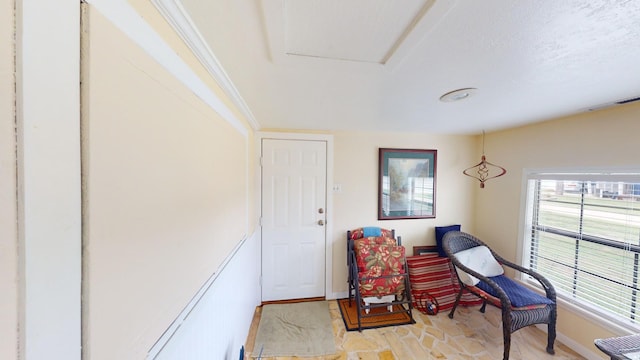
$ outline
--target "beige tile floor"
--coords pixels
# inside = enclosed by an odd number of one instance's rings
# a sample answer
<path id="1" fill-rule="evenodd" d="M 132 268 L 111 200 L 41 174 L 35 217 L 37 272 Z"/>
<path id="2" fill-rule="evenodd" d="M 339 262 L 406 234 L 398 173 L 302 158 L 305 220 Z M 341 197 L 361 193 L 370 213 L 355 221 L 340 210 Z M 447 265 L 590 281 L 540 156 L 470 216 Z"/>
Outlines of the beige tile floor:
<path id="1" fill-rule="evenodd" d="M 459 307 L 453 320 L 447 317 L 448 312 L 441 312 L 434 316 L 427 316 L 414 309 L 416 324 L 348 332 L 346 330 L 336 301 L 330 301 L 329 305 L 333 324 L 337 353 L 331 356 L 306 358 L 290 357 L 282 357 L 262 358 L 266 360 L 291 360 L 295 359 L 316 360 L 363 360 L 456 359 L 465 360 L 472 359 L 489 360 L 502 359 L 503 346 L 500 310 L 494 307 L 488 306 L 485 314 L 480 313 L 478 305 L 471 308 Z M 534 327 L 527 327 L 512 334 L 510 360 L 551 359 L 555 360 L 580 359 L 584 358 L 556 340 L 555 347 L 556 355 L 546 354 L 546 333 Z M 261 308 L 257 308 L 246 345 L 247 355 L 251 354 L 259 320 Z"/>

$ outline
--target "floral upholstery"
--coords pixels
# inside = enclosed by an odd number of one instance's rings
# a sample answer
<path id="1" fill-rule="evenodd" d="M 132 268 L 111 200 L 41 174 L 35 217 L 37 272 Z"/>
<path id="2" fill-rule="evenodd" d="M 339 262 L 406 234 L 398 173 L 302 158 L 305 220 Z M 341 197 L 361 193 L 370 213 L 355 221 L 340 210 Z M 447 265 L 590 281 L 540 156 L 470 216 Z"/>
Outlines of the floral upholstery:
<path id="1" fill-rule="evenodd" d="M 401 295 L 405 288 L 404 276 L 393 276 L 405 274 L 404 260 L 405 256 L 405 251 L 404 247 L 395 245 L 360 242 L 356 251 L 356 258 L 361 296 L 366 297 L 371 296 L 380 297 L 393 294 L 397 295 Z M 386 242 L 394 239 L 382 240 Z"/>
<path id="2" fill-rule="evenodd" d="M 414 323 L 412 312 L 413 305 L 411 300 L 409 275 L 406 267 L 405 248 L 401 246 L 401 238 L 395 236 L 395 231 L 373 226 L 369 226 L 347 231 L 347 257 L 349 296 L 349 307 L 354 301 L 357 309 L 359 331 L 363 330 L 363 318 L 383 316 L 388 313 L 405 313 L 409 319 L 407 323 Z M 387 311 L 376 311 L 378 307 L 385 307 Z"/>
<path id="3" fill-rule="evenodd" d="M 364 237 L 364 228 L 361 227 L 350 231 L 350 239 L 348 240 L 355 240 L 360 239 Z M 394 238 L 392 230 L 382 229 L 381 227 L 380 232 L 381 232 L 380 237 L 389 238 Z"/>
<path id="4" fill-rule="evenodd" d="M 404 260 L 405 250 L 403 246 L 390 245 L 386 244 L 363 244 L 357 248 L 357 256 L 356 256 L 359 272 L 376 270 L 377 275 L 370 275 L 373 276 L 379 276 L 391 274 L 394 275 L 404 273 Z"/>
<path id="5" fill-rule="evenodd" d="M 394 238 L 386 237 L 364 237 L 366 238 L 361 238 L 353 241 L 355 251 L 358 252 L 362 250 L 360 250 L 363 246 L 378 245 L 388 245 L 395 246 L 398 244 Z"/>

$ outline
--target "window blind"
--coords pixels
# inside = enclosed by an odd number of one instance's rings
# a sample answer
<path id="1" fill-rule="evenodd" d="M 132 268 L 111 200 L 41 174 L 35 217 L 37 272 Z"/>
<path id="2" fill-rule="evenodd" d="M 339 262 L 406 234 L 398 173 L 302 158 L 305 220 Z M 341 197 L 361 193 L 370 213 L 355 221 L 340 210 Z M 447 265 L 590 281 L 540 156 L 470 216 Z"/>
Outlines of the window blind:
<path id="1" fill-rule="evenodd" d="M 640 312 L 638 301 L 640 278 L 639 269 L 640 261 L 640 178 L 635 174 L 616 174 L 607 181 L 607 174 L 547 174 L 530 175 L 527 182 L 527 208 L 523 264 L 541 273 L 553 283 L 559 296 L 617 322 L 639 324 Z"/>

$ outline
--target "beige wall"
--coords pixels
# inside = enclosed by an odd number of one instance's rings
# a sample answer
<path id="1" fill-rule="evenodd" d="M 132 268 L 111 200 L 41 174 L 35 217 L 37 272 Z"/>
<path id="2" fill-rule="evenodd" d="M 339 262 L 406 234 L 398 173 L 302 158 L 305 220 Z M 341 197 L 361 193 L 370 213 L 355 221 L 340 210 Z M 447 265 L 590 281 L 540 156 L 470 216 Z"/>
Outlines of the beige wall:
<path id="1" fill-rule="evenodd" d="M 489 181 L 486 188 L 477 192 L 475 215 L 477 235 L 486 241 L 507 258 L 515 260 L 517 256 L 517 243 L 519 235 L 520 212 L 522 207 L 522 182 L 523 170 L 528 168 L 579 167 L 640 167 L 637 148 L 638 133 L 640 133 L 640 104 L 631 104 L 605 110 L 573 116 L 529 126 L 487 134 L 486 139 L 486 153 L 488 160 L 508 168 L 508 174 L 501 178 Z M 594 352 L 593 339 L 613 335 L 607 330 L 598 325 L 564 309 L 560 303 L 558 331 Z"/>
<path id="2" fill-rule="evenodd" d="M 86 52 L 85 105 L 83 117 L 85 162 L 84 233 L 84 351 L 89 359 L 139 359 L 144 354 L 241 237 L 254 231 L 258 211 L 256 195 L 257 175 L 251 131 L 245 139 L 98 14 L 92 13 L 89 25 L 90 42 Z M 346 292 L 345 231 L 360 226 L 375 225 L 396 229 L 409 251 L 413 245 L 434 245 L 433 227 L 461 222 L 464 230 L 476 234 L 509 258 L 515 259 L 520 218 L 522 169 L 533 167 L 579 166 L 638 166 L 638 160 L 632 147 L 637 133 L 640 104 L 621 107 L 486 135 L 486 152 L 488 159 L 509 169 L 507 176 L 488 182 L 486 188 L 478 191 L 477 182 L 462 175 L 461 171 L 479 160 L 479 138 L 430 134 L 334 133 L 334 182 L 341 185 L 342 191 L 333 195 L 332 233 L 328 237 L 332 244 L 334 293 Z M 17 319 L 14 107 L 13 32 L 13 0 L 0 0 L 0 205 L 0 352 L 0 358 L 16 358 Z M 379 147 L 438 149 L 437 217 L 433 219 L 377 221 L 378 151 Z M 607 330 L 561 308 L 557 330 L 590 349 L 594 338 L 612 335 Z M 148 19 L 156 28 L 164 27 L 152 15 Z M 200 74 L 204 72 L 190 59 L 186 59 Z M 148 2 L 131 1 L 143 9 Z M 218 95 L 223 91 L 209 83 Z"/>
<path id="3" fill-rule="evenodd" d="M 249 218 L 256 210 L 249 208 L 249 199 L 253 196 L 249 176 L 251 136 L 244 136 L 199 99 L 92 7 L 88 6 L 83 47 L 83 115 L 84 255 L 83 352 L 88 359 L 141 359 L 163 332 L 230 252 L 255 224 Z"/>
<path id="4" fill-rule="evenodd" d="M 167 24 L 166 20 L 158 11 L 151 1 L 147 0 L 127 0 L 137 13 L 143 17 L 145 22 L 149 24 L 157 34 L 161 36 L 190 67 L 194 72 L 216 95 L 233 113 L 236 118 L 240 121 L 249 129 L 251 126 L 242 113 L 228 96 L 227 92 L 221 87 L 200 62 L 178 34 Z M 254 133 L 249 130 L 248 139 L 249 154 L 253 154 L 255 156 L 249 156 L 248 171 L 248 178 L 257 180 L 250 183 L 248 191 L 249 203 L 249 209 L 248 234 L 255 232 L 258 226 L 259 210 L 259 189 L 260 189 L 259 176 L 260 169 L 257 160 L 255 145 Z"/>
<path id="5" fill-rule="evenodd" d="M 0 359 L 17 359 L 17 347 L 16 340 L 18 336 L 17 315 L 17 225 L 16 202 L 16 180 L 15 87 L 14 64 L 14 0 L 0 0 L 0 294 Z"/>
<path id="6" fill-rule="evenodd" d="M 328 236 L 333 245 L 333 283 L 334 293 L 347 292 L 346 275 L 346 231 L 363 226 L 376 226 L 395 229 L 410 254 L 413 245 L 435 245 L 434 227 L 460 223 L 466 231 L 474 232 L 474 208 L 472 199 L 477 182 L 463 175 L 461 171 L 480 160 L 475 150 L 476 138 L 469 136 L 453 136 L 433 134 L 347 132 L 334 134 L 334 183 L 342 185 L 341 193 L 329 193 L 333 198 L 333 233 Z M 437 154 L 436 219 L 377 220 L 378 192 L 378 148 L 437 149 Z"/>

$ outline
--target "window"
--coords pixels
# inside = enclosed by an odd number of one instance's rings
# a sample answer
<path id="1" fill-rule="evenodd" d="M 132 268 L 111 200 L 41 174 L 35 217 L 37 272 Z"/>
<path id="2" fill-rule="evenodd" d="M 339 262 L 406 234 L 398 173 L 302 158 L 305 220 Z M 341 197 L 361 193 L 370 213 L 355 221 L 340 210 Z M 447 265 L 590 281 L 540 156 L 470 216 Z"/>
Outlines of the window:
<path id="1" fill-rule="evenodd" d="M 523 264 L 541 273 L 554 284 L 559 297 L 620 324 L 640 328 L 640 272 L 640 174 L 622 173 L 611 174 L 597 173 L 530 173 L 527 177 L 527 194 L 523 249 Z"/>

